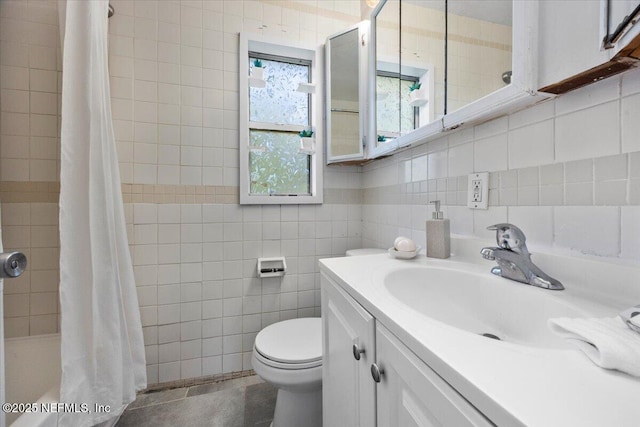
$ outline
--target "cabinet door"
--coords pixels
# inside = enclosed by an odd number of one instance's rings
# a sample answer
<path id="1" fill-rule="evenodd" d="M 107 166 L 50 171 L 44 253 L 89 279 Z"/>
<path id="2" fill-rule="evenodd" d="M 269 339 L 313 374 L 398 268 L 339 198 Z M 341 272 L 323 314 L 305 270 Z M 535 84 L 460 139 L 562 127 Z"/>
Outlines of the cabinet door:
<path id="1" fill-rule="evenodd" d="M 448 426 L 489 426 L 494 425 L 406 347 L 390 332 L 378 323 L 376 329 L 377 367 L 383 371 L 377 390 L 377 427 Z"/>
<path id="2" fill-rule="evenodd" d="M 369 372 L 371 364 L 375 361 L 375 319 L 336 284 L 323 273 L 322 278 L 323 363 L 323 425 L 329 427 L 341 426 L 358 427 L 375 427 L 375 385 Z M 356 360 L 353 349 L 354 345 L 365 352 L 359 354 L 360 360 Z"/>

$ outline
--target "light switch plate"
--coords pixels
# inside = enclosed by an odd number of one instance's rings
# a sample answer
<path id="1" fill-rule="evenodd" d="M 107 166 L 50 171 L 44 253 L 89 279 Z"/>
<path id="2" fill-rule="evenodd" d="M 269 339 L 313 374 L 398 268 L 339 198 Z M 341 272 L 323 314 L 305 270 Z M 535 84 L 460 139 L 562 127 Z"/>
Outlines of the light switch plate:
<path id="1" fill-rule="evenodd" d="M 468 189 L 467 206 L 472 209 L 488 209 L 488 196 L 489 174 L 488 172 L 481 172 L 477 173 L 473 173 L 468 175 Z"/>

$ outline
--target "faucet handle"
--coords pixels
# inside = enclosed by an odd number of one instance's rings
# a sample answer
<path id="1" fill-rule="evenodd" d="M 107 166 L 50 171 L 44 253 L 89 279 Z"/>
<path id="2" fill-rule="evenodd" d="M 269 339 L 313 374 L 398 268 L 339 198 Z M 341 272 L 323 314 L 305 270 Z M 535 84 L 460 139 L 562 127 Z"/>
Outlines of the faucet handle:
<path id="1" fill-rule="evenodd" d="M 504 249 L 508 249 L 514 252 L 524 255 L 529 256 L 528 250 L 526 246 L 526 238 L 523 232 L 519 228 L 512 224 L 506 223 L 500 223 L 487 227 L 488 230 L 496 230 L 496 239 L 498 246 Z"/>

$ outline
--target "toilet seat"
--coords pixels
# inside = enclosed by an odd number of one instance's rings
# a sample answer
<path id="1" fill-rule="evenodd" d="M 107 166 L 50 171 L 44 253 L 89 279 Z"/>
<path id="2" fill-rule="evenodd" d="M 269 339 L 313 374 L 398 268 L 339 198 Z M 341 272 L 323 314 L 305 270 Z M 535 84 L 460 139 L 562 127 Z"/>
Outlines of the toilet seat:
<path id="1" fill-rule="evenodd" d="M 321 366 L 322 362 L 322 326 L 320 318 L 298 318 L 275 323 L 263 329 L 256 337 L 254 346 L 256 357 L 259 361 L 269 366 L 282 369 L 306 369 Z"/>

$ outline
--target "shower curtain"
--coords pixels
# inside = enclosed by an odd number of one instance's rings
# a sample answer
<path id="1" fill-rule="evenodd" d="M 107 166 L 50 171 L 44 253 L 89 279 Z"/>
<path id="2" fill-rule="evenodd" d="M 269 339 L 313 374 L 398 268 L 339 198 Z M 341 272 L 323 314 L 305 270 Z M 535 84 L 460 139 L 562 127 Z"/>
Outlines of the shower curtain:
<path id="1" fill-rule="evenodd" d="M 6 402 L 5 397 L 5 378 L 4 355 L 5 354 L 4 347 L 4 323 L 3 300 L 3 279 L 0 277 L 0 404 L 4 404 Z M 0 427 L 5 427 L 5 416 L 4 412 L 0 412 Z M 0 228 L 0 253 L 3 251 L 2 232 Z M 1 212 L 0 214 L 0 224 L 1 222 Z"/>
<path id="2" fill-rule="evenodd" d="M 59 414 L 59 426 L 91 426 L 118 416 L 135 397 L 135 392 L 147 386 L 142 329 L 132 266 L 128 245 L 111 113 L 107 45 L 107 0 L 82 1 L 70 0 L 59 9 L 63 42 L 63 72 L 61 136 L 60 249 L 61 354 L 62 360 L 61 403 L 87 404 L 88 412 L 64 412 Z M 95 405 L 109 406 L 110 412 L 95 412 Z"/>

